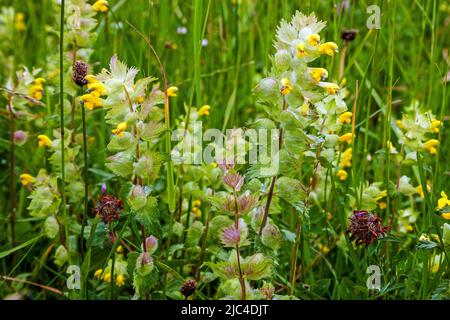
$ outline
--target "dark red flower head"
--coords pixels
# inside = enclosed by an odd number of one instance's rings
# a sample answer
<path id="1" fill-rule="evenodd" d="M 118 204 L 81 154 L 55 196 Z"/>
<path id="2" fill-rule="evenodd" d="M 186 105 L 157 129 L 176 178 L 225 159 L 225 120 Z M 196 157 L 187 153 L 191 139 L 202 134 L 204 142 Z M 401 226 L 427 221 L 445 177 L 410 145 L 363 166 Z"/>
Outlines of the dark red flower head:
<path id="1" fill-rule="evenodd" d="M 360 245 L 364 244 L 367 246 L 377 241 L 381 237 L 385 236 L 386 233 L 389 229 L 389 227 L 383 227 L 381 218 L 375 213 L 372 214 L 365 210 L 355 210 L 350 218 L 350 224 L 347 232 L 350 233 L 350 240 L 355 241 L 356 245 Z"/>
<path id="2" fill-rule="evenodd" d="M 120 219 L 120 212 L 123 208 L 123 202 L 119 199 L 114 196 L 104 194 L 100 196 L 97 206 L 93 210 L 94 215 L 100 215 L 103 221 L 106 223 Z"/>
<path id="3" fill-rule="evenodd" d="M 181 293 L 187 298 L 192 295 L 195 291 L 197 286 L 197 282 L 194 280 L 187 280 L 183 285 L 181 288 Z"/>
<path id="4" fill-rule="evenodd" d="M 75 83 L 80 86 L 83 86 L 87 84 L 87 80 L 85 78 L 88 72 L 88 65 L 83 61 L 79 60 L 74 63 L 73 67 L 73 71 L 72 78 Z"/>

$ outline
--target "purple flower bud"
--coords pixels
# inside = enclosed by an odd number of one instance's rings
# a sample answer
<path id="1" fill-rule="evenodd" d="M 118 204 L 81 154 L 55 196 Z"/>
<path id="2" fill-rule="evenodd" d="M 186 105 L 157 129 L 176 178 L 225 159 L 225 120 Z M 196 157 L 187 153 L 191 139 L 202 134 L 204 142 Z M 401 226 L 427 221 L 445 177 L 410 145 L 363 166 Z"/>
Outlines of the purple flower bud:
<path id="1" fill-rule="evenodd" d="M 222 172 L 226 172 L 231 169 L 233 169 L 235 165 L 234 160 L 217 159 L 217 161 L 216 161 L 219 167 L 222 171 Z"/>
<path id="2" fill-rule="evenodd" d="M 158 240 L 155 236 L 151 235 L 152 236 L 147 237 L 145 241 L 147 252 L 150 254 L 154 253 L 157 250 L 158 246 Z"/>
<path id="3" fill-rule="evenodd" d="M 244 182 L 244 177 L 239 174 L 235 172 L 229 172 L 223 177 L 223 181 L 224 183 L 232 188 L 237 191 L 241 191 L 240 190 Z"/>
<path id="4" fill-rule="evenodd" d="M 19 145 L 22 145 L 27 141 L 28 137 L 28 133 L 24 131 L 20 130 L 16 131 L 15 130 L 13 138 L 15 143 Z"/>
<path id="5" fill-rule="evenodd" d="M 239 229 L 235 228 L 235 226 L 231 226 L 231 227 L 224 228 L 221 236 L 221 240 L 225 247 L 233 247 L 238 244 L 239 244 L 240 240 L 240 233 Z"/>
<path id="6" fill-rule="evenodd" d="M 107 188 L 106 187 L 106 183 L 102 183 L 101 189 L 102 195 L 105 195 L 106 193 Z"/>
<path id="7" fill-rule="evenodd" d="M 153 269 L 153 260 L 151 256 L 150 256 L 148 252 L 142 252 L 138 257 L 136 261 L 136 268 L 139 273 L 143 276 L 145 276 L 149 274 Z"/>

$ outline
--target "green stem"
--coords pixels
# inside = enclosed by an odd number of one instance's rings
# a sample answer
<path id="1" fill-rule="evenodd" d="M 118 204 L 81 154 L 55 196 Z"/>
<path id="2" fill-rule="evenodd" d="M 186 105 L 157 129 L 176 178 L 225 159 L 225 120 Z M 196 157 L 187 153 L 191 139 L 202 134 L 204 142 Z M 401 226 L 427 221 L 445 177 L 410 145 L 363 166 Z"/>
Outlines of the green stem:
<path id="1" fill-rule="evenodd" d="M 85 225 L 87 220 L 88 214 L 88 171 L 87 148 L 87 142 L 85 109 L 82 105 L 81 109 L 82 113 L 82 118 L 83 140 L 83 146 L 84 166 L 83 170 L 84 176 L 84 214 L 82 219 L 81 234 L 80 248 L 81 252 L 81 256 L 83 256 L 84 250 L 83 242 Z M 83 87 L 81 90 L 81 94 L 83 94 Z"/>
<path id="2" fill-rule="evenodd" d="M 64 29 L 64 18 L 65 0 L 61 0 L 60 26 L 59 57 L 60 81 L 60 90 L 59 97 L 60 107 L 60 111 L 61 143 L 60 141 L 61 149 L 61 189 L 62 201 L 61 203 L 64 222 L 65 246 L 69 251 L 68 241 L 69 241 L 68 218 L 66 207 L 65 182 L 65 153 L 64 140 L 65 136 L 64 121 L 64 66 L 63 57 Z M 71 253 L 69 252 L 69 264 L 71 264 Z"/>

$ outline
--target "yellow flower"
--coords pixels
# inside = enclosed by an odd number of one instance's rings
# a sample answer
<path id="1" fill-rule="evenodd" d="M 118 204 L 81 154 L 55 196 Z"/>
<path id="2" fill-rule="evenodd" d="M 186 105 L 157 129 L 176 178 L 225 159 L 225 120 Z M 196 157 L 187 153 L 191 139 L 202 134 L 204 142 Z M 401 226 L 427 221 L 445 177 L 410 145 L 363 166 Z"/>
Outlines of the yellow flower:
<path id="1" fill-rule="evenodd" d="M 192 206 L 197 207 L 201 206 L 201 200 L 195 200 L 192 202 Z"/>
<path id="2" fill-rule="evenodd" d="M 15 16 L 15 26 L 16 30 L 20 31 L 24 31 L 26 28 L 26 26 L 24 22 L 25 15 L 22 13 L 17 13 Z"/>
<path id="3" fill-rule="evenodd" d="M 167 90 L 167 93 L 169 97 L 175 97 L 177 96 L 178 88 L 174 86 L 171 86 L 173 87 L 169 87 Z"/>
<path id="4" fill-rule="evenodd" d="M 339 179 L 339 180 L 344 181 L 347 179 L 348 175 L 348 173 L 344 170 L 340 169 L 339 171 L 338 169 L 337 175 Z"/>
<path id="5" fill-rule="evenodd" d="M 319 47 L 319 51 L 323 54 L 331 56 L 335 55 L 333 54 L 338 51 L 338 46 L 333 42 L 327 42 L 325 43 L 320 45 Z"/>
<path id="6" fill-rule="evenodd" d="M 323 87 L 327 92 L 330 95 L 335 95 L 336 93 L 340 88 L 337 84 L 328 82 L 319 82 L 319 86 Z"/>
<path id="7" fill-rule="evenodd" d="M 95 271 L 94 276 L 98 278 L 100 278 L 101 275 L 103 271 L 103 269 L 99 269 Z"/>
<path id="8" fill-rule="evenodd" d="M 111 280 L 111 273 L 109 272 L 105 273 L 103 276 L 103 280 L 106 282 L 110 282 Z"/>
<path id="9" fill-rule="evenodd" d="M 127 123 L 126 122 L 122 122 L 117 125 L 116 129 L 113 129 L 112 132 L 115 135 L 120 135 L 118 136 L 123 137 L 123 132 L 126 131 L 127 127 Z"/>
<path id="10" fill-rule="evenodd" d="M 118 253 L 122 253 L 123 252 L 123 248 L 122 245 L 118 245 L 117 249 L 116 247 L 116 252 Z"/>
<path id="11" fill-rule="evenodd" d="M 347 81 L 346 77 L 343 77 L 340 83 L 341 86 L 344 87 L 346 85 Z"/>
<path id="12" fill-rule="evenodd" d="M 397 125 L 400 129 L 404 129 L 405 127 L 402 121 L 403 120 L 396 120 L 396 123 Z"/>
<path id="13" fill-rule="evenodd" d="M 326 69 L 322 68 L 309 68 L 308 71 L 311 77 L 317 82 L 318 82 L 328 77 L 328 72 Z"/>
<path id="14" fill-rule="evenodd" d="M 414 227 L 412 225 L 408 224 L 407 226 L 406 224 L 406 229 L 409 233 L 410 232 L 414 231 Z"/>
<path id="15" fill-rule="evenodd" d="M 321 245 L 321 249 L 320 249 L 323 254 L 326 255 L 330 252 L 330 251 L 329 247 L 325 245 Z"/>
<path id="16" fill-rule="evenodd" d="M 109 6 L 108 1 L 102 0 L 97 0 L 92 6 L 93 10 L 99 12 L 107 12 L 109 8 Z"/>
<path id="17" fill-rule="evenodd" d="M 40 85 L 43 86 L 43 85 L 46 81 L 44 78 L 40 77 L 38 79 L 37 77 L 34 81 L 34 82 L 36 85 Z"/>
<path id="18" fill-rule="evenodd" d="M 204 105 L 197 111 L 197 115 L 199 116 L 208 115 L 206 116 L 210 115 L 210 111 L 211 107 L 210 105 Z"/>
<path id="19" fill-rule="evenodd" d="M 303 43 L 299 43 L 297 46 L 297 57 L 300 58 L 304 56 L 305 56 L 306 52 L 305 54 L 305 44 Z"/>
<path id="20" fill-rule="evenodd" d="M 424 199 L 424 193 L 422 187 L 422 185 L 420 185 L 416 187 L 417 191 L 422 199 L 423 197 Z M 430 184 L 429 186 L 427 183 L 427 191 L 430 192 L 431 190 Z"/>
<path id="21" fill-rule="evenodd" d="M 320 41 L 320 36 L 317 34 L 311 34 L 308 38 L 308 43 L 313 46 L 315 46 L 319 45 Z"/>
<path id="22" fill-rule="evenodd" d="M 88 91 L 90 94 L 95 96 L 98 97 L 102 96 L 106 94 L 106 89 L 102 82 L 95 82 L 88 85 Z"/>
<path id="23" fill-rule="evenodd" d="M 351 133 L 347 133 L 343 135 L 338 139 L 342 142 L 348 142 L 346 143 L 351 144 L 353 140 L 353 134 Z"/>
<path id="24" fill-rule="evenodd" d="M 52 145 L 52 141 L 48 136 L 44 135 L 38 135 L 38 146 L 41 147 L 51 147 Z"/>
<path id="25" fill-rule="evenodd" d="M 447 213 L 444 213 L 440 216 L 443 218 L 447 220 L 450 220 L 450 212 L 445 212 Z"/>
<path id="26" fill-rule="evenodd" d="M 124 280 L 124 279 L 123 275 L 119 274 L 116 279 L 116 283 L 118 287 L 124 286 L 123 285 L 125 281 Z"/>
<path id="27" fill-rule="evenodd" d="M 387 208 L 387 203 L 383 201 L 384 202 L 379 202 L 378 205 L 378 207 L 382 210 L 386 208 Z"/>
<path id="28" fill-rule="evenodd" d="M 352 165 L 352 148 L 347 148 L 342 154 L 339 166 L 342 168 L 349 167 L 353 166 Z"/>
<path id="29" fill-rule="evenodd" d="M 85 107 L 89 110 L 93 110 L 95 108 L 100 107 L 102 106 L 102 102 L 100 98 L 95 94 L 90 93 L 88 94 L 84 94 L 84 95 L 80 97 L 80 101 L 84 107 Z"/>
<path id="30" fill-rule="evenodd" d="M 433 133 L 439 133 L 440 129 L 439 128 L 442 124 L 442 122 L 438 120 L 433 120 L 430 125 L 430 128 Z"/>
<path id="31" fill-rule="evenodd" d="M 338 117 L 338 121 L 343 124 L 350 124 L 352 120 L 352 112 L 348 112 L 348 111 L 343 113 Z"/>
<path id="32" fill-rule="evenodd" d="M 290 93 L 291 92 L 293 88 L 290 83 L 289 79 L 285 78 L 284 78 L 280 80 L 281 86 L 281 87 L 280 91 L 282 95 L 286 95 Z"/>
<path id="33" fill-rule="evenodd" d="M 100 82 L 94 77 L 96 76 L 89 74 L 91 75 L 86 75 L 84 79 L 88 82 L 87 84 L 87 88 L 90 89 L 90 86 L 95 83 Z"/>
<path id="34" fill-rule="evenodd" d="M 211 162 L 210 165 L 213 167 L 211 168 L 215 168 L 219 165 L 215 162 Z"/>
<path id="35" fill-rule="evenodd" d="M 145 98 L 144 96 L 138 96 L 137 98 L 136 96 L 135 102 L 139 103 L 137 104 L 142 104 L 144 102 Z"/>
<path id="36" fill-rule="evenodd" d="M 431 139 L 427 141 L 424 144 L 425 149 L 431 154 L 436 154 L 437 152 L 437 148 L 439 144 L 439 141 L 435 139 Z"/>
<path id="37" fill-rule="evenodd" d="M 29 95 L 33 98 L 37 100 L 42 100 L 43 96 L 43 88 L 42 84 L 34 84 L 30 87 L 29 91 Z"/>
<path id="38" fill-rule="evenodd" d="M 201 217 L 202 213 L 200 209 L 196 207 L 193 207 L 191 211 L 193 211 L 191 212 L 199 218 Z"/>
<path id="39" fill-rule="evenodd" d="M 442 209 L 447 206 L 450 206 L 450 201 L 447 196 L 445 192 L 443 190 L 441 193 L 441 197 L 442 198 L 438 199 L 438 205 L 437 207 L 439 210 Z"/>
<path id="40" fill-rule="evenodd" d="M 35 179 L 34 177 L 29 174 L 25 173 L 24 173 L 20 175 L 19 179 L 22 185 L 25 186 L 29 185 L 30 184 L 34 183 Z"/>
<path id="41" fill-rule="evenodd" d="M 300 112 L 302 116 L 306 117 L 308 114 L 310 107 L 309 109 L 309 104 L 310 103 L 306 102 L 304 103 L 303 103 L 300 109 Z"/>

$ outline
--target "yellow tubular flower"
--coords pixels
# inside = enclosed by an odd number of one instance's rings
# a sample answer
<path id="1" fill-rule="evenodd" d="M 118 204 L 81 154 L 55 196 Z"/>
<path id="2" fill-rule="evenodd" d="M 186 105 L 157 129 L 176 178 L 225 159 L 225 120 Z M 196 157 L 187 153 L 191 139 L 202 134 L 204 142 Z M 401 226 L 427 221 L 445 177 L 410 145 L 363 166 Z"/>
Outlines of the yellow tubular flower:
<path id="1" fill-rule="evenodd" d="M 351 133 L 347 133 L 343 135 L 338 139 L 342 142 L 348 142 L 346 143 L 351 144 L 353 140 L 353 134 Z"/>
<path id="2" fill-rule="evenodd" d="M 116 283 L 118 287 L 124 286 L 123 285 L 125 281 L 124 280 L 124 279 L 123 275 L 119 274 L 116 279 Z"/>
<path id="3" fill-rule="evenodd" d="M 305 117 L 308 115 L 309 109 L 309 104 L 310 103 L 306 102 L 301 106 L 300 111 L 301 115 Z"/>
<path id="4" fill-rule="evenodd" d="M 447 206 L 450 206 L 450 201 L 447 196 L 445 192 L 443 190 L 441 193 L 441 197 L 442 198 L 438 199 L 438 207 L 437 207 L 439 210 L 442 209 Z"/>
<path id="5" fill-rule="evenodd" d="M 325 43 L 320 45 L 319 47 L 319 51 L 323 54 L 331 56 L 335 55 L 333 54 L 338 51 L 338 46 L 333 42 L 327 42 Z"/>
<path id="6" fill-rule="evenodd" d="M 396 123 L 397 125 L 400 129 L 404 129 L 405 127 L 402 121 L 403 120 L 396 120 Z"/>
<path id="7" fill-rule="evenodd" d="M 338 169 L 337 175 L 339 179 L 339 180 L 344 181 L 347 179 L 348 175 L 348 173 L 344 170 L 340 169 L 339 171 Z"/>
<path id="8" fill-rule="evenodd" d="M 211 109 L 210 105 L 204 105 L 197 111 L 197 115 L 200 116 L 206 115 L 209 116 L 210 114 L 210 109 Z"/>
<path id="9" fill-rule="evenodd" d="M 280 80 L 281 86 L 281 87 L 280 91 L 282 95 L 286 95 L 290 93 L 291 92 L 293 88 L 290 83 L 289 79 L 285 78 L 284 78 Z"/>
<path id="10" fill-rule="evenodd" d="M 346 124 L 350 124 L 352 120 L 352 112 L 347 112 L 349 111 L 342 113 L 338 118 L 339 123 Z"/>
<path id="11" fill-rule="evenodd" d="M 122 245 L 120 245 L 116 248 L 116 252 L 119 253 L 123 253 L 123 249 Z"/>
<path id="12" fill-rule="evenodd" d="M 308 43 L 313 46 L 318 46 L 320 42 L 320 36 L 317 34 L 311 34 L 308 38 Z"/>
<path id="13" fill-rule="evenodd" d="M 431 139 L 427 141 L 424 144 L 425 149 L 431 154 L 436 154 L 437 152 L 437 148 L 439 144 L 439 141 L 435 139 Z"/>
<path id="14" fill-rule="evenodd" d="M 308 71 L 311 77 L 317 82 L 327 78 L 328 76 L 328 72 L 326 69 L 322 68 L 309 68 Z"/>
<path id="15" fill-rule="evenodd" d="M 112 273 L 108 272 L 104 274 L 103 279 L 105 282 L 110 282 L 111 280 L 111 274 Z"/>
<path id="16" fill-rule="evenodd" d="M 99 269 L 95 271 L 94 276 L 98 278 L 100 278 L 101 275 L 103 271 L 103 269 Z"/>
<path id="17" fill-rule="evenodd" d="M 197 207 L 201 206 L 201 200 L 195 200 L 192 202 L 192 206 Z"/>
<path id="18" fill-rule="evenodd" d="M 439 133 L 440 129 L 439 128 L 442 124 L 442 122 L 438 120 L 433 120 L 431 123 L 430 128 L 433 133 Z"/>
<path id="19" fill-rule="evenodd" d="M 379 202 L 378 205 L 378 207 L 382 210 L 386 208 L 387 207 L 387 203 L 385 202 Z"/>
<path id="20" fill-rule="evenodd" d="M 95 83 L 99 82 L 95 77 L 94 75 L 86 75 L 84 79 L 88 82 L 87 86 L 89 90 L 90 89 L 90 85 L 94 84 Z"/>
<path id="21" fill-rule="evenodd" d="M 138 96 L 135 100 L 136 103 L 141 104 L 145 101 L 145 97 L 143 96 Z"/>
<path id="22" fill-rule="evenodd" d="M 100 107 L 102 106 L 102 102 L 100 98 L 95 94 L 90 93 L 88 94 L 84 94 L 84 95 L 80 97 L 80 101 L 84 107 L 85 107 L 89 110 L 93 110 L 95 108 Z"/>
<path id="23" fill-rule="evenodd" d="M 300 58 L 304 56 L 305 56 L 306 52 L 305 54 L 305 44 L 303 43 L 299 43 L 297 46 L 297 57 Z"/>
<path id="24" fill-rule="evenodd" d="M 422 188 L 422 185 L 420 185 L 416 187 L 417 191 L 421 198 L 424 198 L 424 192 Z M 427 191 L 430 192 L 431 190 L 430 184 L 429 186 L 427 183 L 426 188 L 427 186 Z"/>
<path id="25" fill-rule="evenodd" d="M 342 153 L 340 163 L 339 165 L 341 168 L 350 167 L 352 166 L 352 148 L 348 148 Z"/>
<path id="26" fill-rule="evenodd" d="M 24 31 L 26 28 L 25 22 L 24 21 L 25 15 L 22 13 L 17 13 L 15 16 L 15 26 L 16 30 L 20 31 Z"/>
<path id="27" fill-rule="evenodd" d="M 23 174 L 21 174 L 19 178 L 20 181 L 23 186 L 26 186 L 30 184 L 34 183 L 35 179 L 34 177 L 29 174 L 25 173 Z"/>
<path id="28" fill-rule="evenodd" d="M 325 245 L 320 245 L 320 251 L 325 255 L 329 253 L 330 251 L 329 247 Z"/>
<path id="29" fill-rule="evenodd" d="M 328 82 L 319 82 L 319 86 L 323 87 L 326 91 L 327 91 L 328 95 L 335 95 L 336 93 L 340 88 L 337 84 Z"/>
<path id="30" fill-rule="evenodd" d="M 97 0 L 92 6 L 93 10 L 97 12 L 107 12 L 109 8 L 109 6 L 108 1 L 102 0 Z"/>
<path id="31" fill-rule="evenodd" d="M 42 100 L 43 96 L 43 86 L 40 84 L 35 84 L 31 86 L 29 90 L 29 95 L 33 98 L 37 100 Z"/>
<path id="32" fill-rule="evenodd" d="M 38 135 L 38 146 L 41 147 L 51 147 L 52 145 L 52 141 L 48 136 L 44 135 Z"/>
<path id="33" fill-rule="evenodd" d="M 169 87 L 167 90 L 167 93 L 169 97 L 175 97 L 177 96 L 178 88 L 174 86 L 171 86 L 173 87 Z"/>
<path id="34" fill-rule="evenodd" d="M 440 216 L 443 218 L 447 220 L 450 220 L 450 212 L 446 213 L 444 213 Z"/>
<path id="35" fill-rule="evenodd" d="M 117 125 L 116 129 L 113 129 L 112 132 L 115 135 L 120 135 L 118 136 L 123 137 L 123 132 L 126 131 L 127 127 L 127 123 L 126 122 L 122 122 Z"/>
<path id="36" fill-rule="evenodd" d="M 92 95 L 99 97 L 105 95 L 106 93 L 106 89 L 102 82 L 96 82 L 89 85 L 88 92 Z"/>

